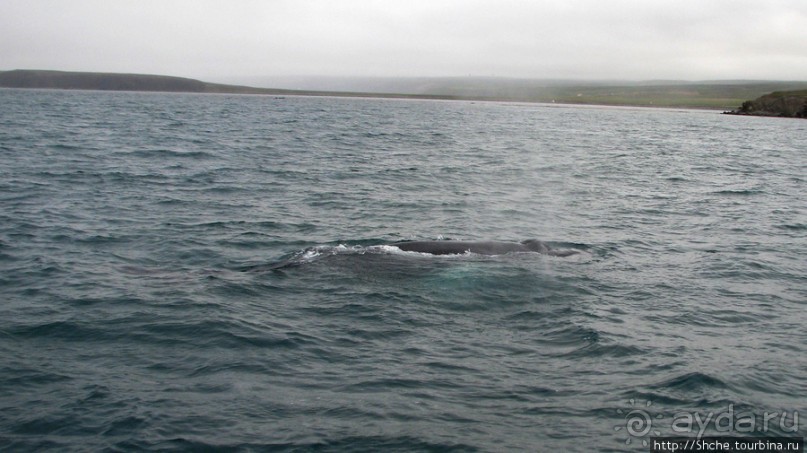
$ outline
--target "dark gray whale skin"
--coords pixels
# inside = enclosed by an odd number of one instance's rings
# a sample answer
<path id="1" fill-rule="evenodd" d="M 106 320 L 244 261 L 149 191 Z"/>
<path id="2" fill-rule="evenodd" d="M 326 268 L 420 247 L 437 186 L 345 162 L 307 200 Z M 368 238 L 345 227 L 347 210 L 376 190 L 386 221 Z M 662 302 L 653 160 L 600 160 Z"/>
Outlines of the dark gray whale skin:
<path id="1" fill-rule="evenodd" d="M 553 250 L 545 242 L 532 239 L 521 242 L 497 241 L 455 241 L 451 240 L 433 241 L 403 241 L 390 244 L 402 250 L 436 255 L 463 254 L 467 252 L 484 255 L 497 255 L 522 252 L 534 252 L 556 256 L 567 256 L 580 253 L 576 250 Z"/>

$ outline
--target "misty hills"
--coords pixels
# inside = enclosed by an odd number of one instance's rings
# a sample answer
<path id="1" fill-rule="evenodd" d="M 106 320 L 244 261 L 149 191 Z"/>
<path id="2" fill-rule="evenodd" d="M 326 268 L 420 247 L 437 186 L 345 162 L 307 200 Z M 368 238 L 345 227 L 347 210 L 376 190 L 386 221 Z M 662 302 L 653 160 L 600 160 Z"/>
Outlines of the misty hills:
<path id="1" fill-rule="evenodd" d="M 596 81 L 529 79 L 490 77 L 418 77 L 410 78 L 286 77 L 246 78 L 240 80 L 253 86 L 269 86 L 291 89 L 391 93 L 426 96 L 438 95 L 461 99 L 492 100 L 522 102 L 529 102 L 680 107 L 713 108 L 731 108 L 748 99 L 752 99 L 773 91 L 807 89 L 807 82 L 789 81 L 746 81 L 738 80 L 693 82 L 665 80 L 645 81 Z"/>
<path id="2" fill-rule="evenodd" d="M 211 83 L 186 78 L 156 75 L 29 70 L 0 71 L 0 87 L 21 88 L 138 91 L 285 95 L 340 96 L 477 100 L 484 101 L 547 102 L 585 104 L 732 109 L 745 101 L 776 91 L 807 89 L 807 82 L 767 81 L 728 81 L 706 82 L 656 81 L 638 82 L 541 80 L 486 77 L 376 78 L 354 78 L 240 79 L 255 85 L 271 86 L 266 88 L 251 86 Z"/>

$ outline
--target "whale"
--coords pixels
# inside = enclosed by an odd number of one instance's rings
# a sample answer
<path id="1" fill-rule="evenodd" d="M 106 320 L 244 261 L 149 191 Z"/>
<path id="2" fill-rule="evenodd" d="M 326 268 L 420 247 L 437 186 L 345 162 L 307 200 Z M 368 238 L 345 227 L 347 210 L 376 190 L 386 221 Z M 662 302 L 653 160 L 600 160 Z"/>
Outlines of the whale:
<path id="1" fill-rule="evenodd" d="M 389 244 L 403 251 L 414 252 L 436 255 L 443 255 L 473 253 L 483 255 L 501 255 L 511 253 L 531 252 L 561 257 L 579 254 L 579 250 L 569 249 L 553 249 L 545 242 L 534 239 L 530 239 L 521 242 L 501 241 L 466 241 L 444 240 L 422 241 L 402 241 Z"/>

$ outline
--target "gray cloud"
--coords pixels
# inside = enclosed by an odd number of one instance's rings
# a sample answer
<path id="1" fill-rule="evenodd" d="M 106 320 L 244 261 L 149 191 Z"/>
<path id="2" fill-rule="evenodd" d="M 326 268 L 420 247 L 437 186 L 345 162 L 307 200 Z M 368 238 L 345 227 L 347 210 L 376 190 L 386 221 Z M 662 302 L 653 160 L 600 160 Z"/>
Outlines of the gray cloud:
<path id="1" fill-rule="evenodd" d="M 511 0 L 414 0 L 403 2 L 372 0 L 234 0 L 230 1 L 186 0 L 159 1 L 53 0 L 3 0 L 0 4 L 0 69 L 24 68 L 159 73 L 211 79 L 244 76 L 323 75 L 354 76 L 451 76 L 464 75 L 542 78 L 625 79 L 720 79 L 753 78 L 807 80 L 807 3 L 803 0 L 566 0 L 549 1 Z"/>

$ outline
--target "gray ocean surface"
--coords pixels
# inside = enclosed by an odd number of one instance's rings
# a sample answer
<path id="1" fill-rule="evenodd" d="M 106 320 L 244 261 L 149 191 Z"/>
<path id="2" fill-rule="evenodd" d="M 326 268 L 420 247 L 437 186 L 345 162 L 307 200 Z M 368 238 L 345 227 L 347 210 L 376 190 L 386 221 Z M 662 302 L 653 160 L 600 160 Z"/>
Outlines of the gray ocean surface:
<path id="1" fill-rule="evenodd" d="M 730 116 L 704 111 L 436 101 L 52 91 L 0 90 L 0 451 L 647 451 L 646 442 L 657 435 L 806 436 L 807 424 L 807 121 Z M 568 258 L 535 254 L 433 256 L 401 251 L 383 245 L 405 239 L 522 240 L 533 237 L 580 253 Z"/>

